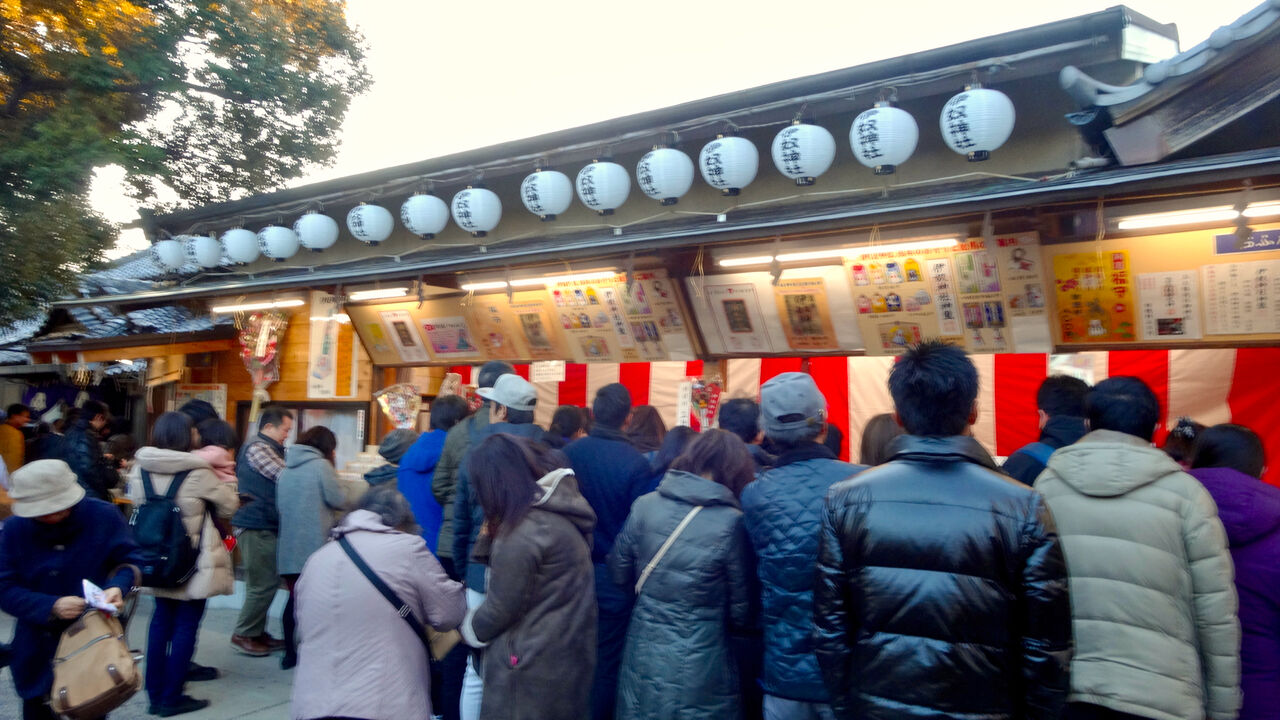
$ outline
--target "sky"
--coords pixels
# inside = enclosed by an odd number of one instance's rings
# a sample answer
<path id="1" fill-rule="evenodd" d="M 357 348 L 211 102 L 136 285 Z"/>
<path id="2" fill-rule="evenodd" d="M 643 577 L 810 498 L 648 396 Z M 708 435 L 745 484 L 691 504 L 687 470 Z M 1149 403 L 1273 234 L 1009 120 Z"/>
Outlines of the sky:
<path id="1" fill-rule="evenodd" d="M 1102 0 L 1075 2 L 971 0 L 919 0 L 881 4 L 841 0 L 739 0 L 733 3 L 700 0 L 633 2 L 621 0 L 462 3 L 451 0 L 348 0 L 348 17 L 365 37 L 372 88 L 353 101 L 342 127 L 342 146 L 334 163 L 289 184 L 299 185 L 436 157 L 766 84 L 907 54 L 1103 10 L 1115 3 Z M 1177 23 L 1183 50 L 1189 48 L 1259 4 L 1262 0 L 1132 0 L 1127 6 L 1161 23 Z M 92 190 L 93 207 L 113 222 L 126 223 L 136 217 L 136 208 L 119 193 L 122 175 L 118 168 L 101 169 Z M 119 257 L 147 246 L 137 230 L 124 232 L 109 257 Z"/>

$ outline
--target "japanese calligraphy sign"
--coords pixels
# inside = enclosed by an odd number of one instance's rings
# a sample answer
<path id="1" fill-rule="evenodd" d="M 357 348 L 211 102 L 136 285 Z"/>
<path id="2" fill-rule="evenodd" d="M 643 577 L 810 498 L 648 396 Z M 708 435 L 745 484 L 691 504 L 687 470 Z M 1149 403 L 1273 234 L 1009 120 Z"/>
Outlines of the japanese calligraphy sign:
<path id="1" fill-rule="evenodd" d="M 1143 340 L 1199 339 L 1201 335 L 1197 282 L 1197 273 L 1191 271 L 1138 274 L 1140 320 Z"/>
<path id="2" fill-rule="evenodd" d="M 787 342 L 792 350 L 832 350 L 840 348 L 832 325 L 825 285 L 822 278 L 781 279 L 774 287 L 774 293 Z"/>
<path id="3" fill-rule="evenodd" d="M 1134 278 L 1131 274 L 1127 250 L 1115 250 L 1102 252 L 1065 254 L 1054 257 L 1054 276 L 1058 325 L 1061 343 L 1111 343 L 1136 341 L 1137 337 L 1135 314 Z"/>
<path id="4" fill-rule="evenodd" d="M 602 280 L 563 282 L 547 288 L 552 304 L 552 321 L 568 340 L 568 345 L 579 361 L 606 361 L 623 362 L 689 359 L 693 357 L 693 348 L 687 332 L 688 324 L 677 298 L 674 284 L 663 269 L 649 272 L 634 272 L 632 284 L 628 287 L 625 274 Z"/>
<path id="5" fill-rule="evenodd" d="M 1206 265 L 1202 267 L 1204 287 L 1206 333 L 1211 334 L 1251 334 L 1280 332 L 1280 260 L 1261 261 Z"/>

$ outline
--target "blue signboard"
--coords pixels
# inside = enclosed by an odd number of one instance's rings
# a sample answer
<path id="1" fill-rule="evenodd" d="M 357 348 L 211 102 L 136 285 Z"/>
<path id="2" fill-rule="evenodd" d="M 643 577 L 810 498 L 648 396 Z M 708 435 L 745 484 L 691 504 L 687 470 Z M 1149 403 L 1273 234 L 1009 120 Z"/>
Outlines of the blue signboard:
<path id="1" fill-rule="evenodd" d="M 1270 230 L 1266 231 L 1253 231 L 1247 240 L 1240 241 L 1234 233 L 1215 236 L 1215 253 L 1220 255 L 1227 254 L 1255 252 L 1280 249 L 1280 230 Z"/>

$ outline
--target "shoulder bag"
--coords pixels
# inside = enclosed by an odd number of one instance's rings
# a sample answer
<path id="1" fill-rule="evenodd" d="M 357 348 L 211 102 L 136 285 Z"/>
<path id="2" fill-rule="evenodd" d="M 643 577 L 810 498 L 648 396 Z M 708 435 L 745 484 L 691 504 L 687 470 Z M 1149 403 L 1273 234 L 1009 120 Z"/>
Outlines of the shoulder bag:
<path id="1" fill-rule="evenodd" d="M 635 593 L 638 597 L 643 586 L 652 572 L 674 543 L 686 528 L 695 516 L 699 513 L 703 506 L 694 506 L 660 547 L 656 553 L 643 570 L 635 585 Z"/>
<path id="2" fill-rule="evenodd" d="M 129 700 L 142 685 L 142 676 L 138 668 L 139 657 L 127 644 L 127 627 L 137 601 L 136 591 L 142 580 L 142 573 L 136 566 L 124 565 L 133 572 L 133 586 L 126 595 L 125 609 L 117 617 L 91 607 L 62 633 L 53 661 L 53 681 L 49 704 L 54 712 L 71 720 L 84 720 L 103 717 Z"/>

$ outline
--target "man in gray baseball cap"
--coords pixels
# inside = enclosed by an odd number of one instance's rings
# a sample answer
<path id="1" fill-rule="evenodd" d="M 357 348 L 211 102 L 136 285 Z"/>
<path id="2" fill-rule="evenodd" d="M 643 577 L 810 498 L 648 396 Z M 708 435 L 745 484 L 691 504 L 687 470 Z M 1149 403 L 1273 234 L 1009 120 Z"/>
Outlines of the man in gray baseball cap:
<path id="1" fill-rule="evenodd" d="M 764 665 L 760 683 L 764 691 L 764 716 L 768 718 L 833 718 L 828 692 L 810 642 L 814 576 L 817 558 L 820 515 L 828 488 L 866 468 L 839 461 L 831 450 L 820 443 L 826 431 L 826 400 L 809 374 L 791 371 L 771 378 L 761 388 L 761 426 L 779 453 L 772 469 L 764 471 L 742 492 L 741 501 L 746 526 L 758 560 L 757 569 L 763 592 Z"/>

